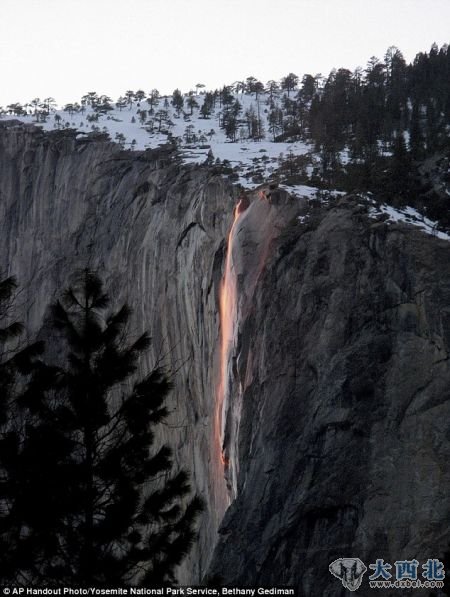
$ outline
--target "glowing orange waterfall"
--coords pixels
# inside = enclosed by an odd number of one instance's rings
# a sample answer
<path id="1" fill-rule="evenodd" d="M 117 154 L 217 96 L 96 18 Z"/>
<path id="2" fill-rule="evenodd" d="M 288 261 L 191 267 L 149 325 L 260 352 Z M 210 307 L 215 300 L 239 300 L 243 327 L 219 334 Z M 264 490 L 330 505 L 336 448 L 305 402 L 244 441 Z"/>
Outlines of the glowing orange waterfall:
<path id="1" fill-rule="evenodd" d="M 226 404 L 229 396 L 230 360 L 230 356 L 234 341 L 237 309 L 237 286 L 236 275 L 233 267 L 232 256 L 235 228 L 241 212 L 239 204 L 234 211 L 234 220 L 228 236 L 225 269 L 220 289 L 220 331 L 221 335 L 220 342 L 220 367 L 216 406 L 215 429 L 216 440 L 223 466 L 227 466 L 227 461 L 222 449 L 224 434 Z"/>
<path id="2" fill-rule="evenodd" d="M 242 410 L 246 387 L 251 384 L 253 351 L 248 336 L 243 336 L 243 342 L 239 342 L 239 330 L 244 331 L 248 315 L 252 310 L 254 293 L 260 277 L 263 271 L 275 230 L 272 219 L 274 208 L 265 194 L 260 192 L 260 201 L 251 201 L 249 195 L 242 195 L 234 211 L 233 223 L 228 234 L 224 270 L 219 291 L 220 340 L 216 355 L 217 371 L 216 395 L 212 443 L 212 477 L 219 510 L 223 513 L 238 493 L 239 463 L 239 434 Z"/>

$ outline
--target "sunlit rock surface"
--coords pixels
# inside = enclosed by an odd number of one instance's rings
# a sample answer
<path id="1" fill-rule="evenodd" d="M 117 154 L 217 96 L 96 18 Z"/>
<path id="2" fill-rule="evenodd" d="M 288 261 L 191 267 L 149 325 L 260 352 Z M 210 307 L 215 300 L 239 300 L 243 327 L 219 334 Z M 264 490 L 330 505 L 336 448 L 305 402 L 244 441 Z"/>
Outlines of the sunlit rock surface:
<path id="1" fill-rule="evenodd" d="M 266 262 L 239 328 L 240 341 L 235 355 L 236 365 L 235 392 L 241 402 L 237 433 L 232 450 L 238 454 L 237 496 L 225 516 L 210 572 L 230 585 L 256 583 L 265 585 L 284 584 L 297 587 L 300 595 L 346 595 L 340 583 L 328 573 L 328 564 L 340 557 L 358 557 L 368 564 L 381 557 L 388 562 L 415 558 L 422 562 L 444 552 L 448 546 L 450 468 L 449 463 L 450 368 L 449 363 L 450 321 L 450 245 L 407 228 L 367 222 L 365 209 L 350 199 L 342 199 L 340 204 L 311 214 L 304 224 L 291 221 L 271 243 Z M 244 241 L 240 249 L 242 260 L 252 261 L 252 248 Z M 366 579 L 357 594 L 371 594 Z"/>
<path id="2" fill-rule="evenodd" d="M 180 167 L 169 148 L 143 153 L 120 152 L 112 142 L 78 141 L 70 134 L 45 135 L 32 127 L 0 128 L 0 268 L 18 277 L 25 323 L 31 334 L 38 333 L 49 302 L 56 297 L 75 267 L 98 268 L 117 302 L 127 300 L 134 307 L 134 332 L 149 329 L 154 341 L 144 370 L 160 360 L 172 371 L 176 387 L 170 405 L 173 411 L 162 434 L 175 445 L 178 462 L 191 471 L 194 483 L 207 502 L 199 543 L 180 575 L 186 581 L 198 581 L 206 575 L 220 577 L 225 584 L 286 584 L 298 587 L 300 595 L 345 595 L 339 581 L 328 572 L 328 565 L 338 557 L 358 557 L 368 565 L 381 557 L 387 560 L 439 557 L 448 545 L 450 468 L 450 360 L 450 244 L 403 225 L 389 225 L 371 220 L 357 198 L 346 197 L 333 204 L 310 209 L 278 190 L 248 195 L 249 207 L 238 215 L 230 261 L 236 279 L 236 308 L 227 379 L 228 397 L 223 412 L 224 432 L 218 445 L 214 430 L 220 371 L 220 290 L 237 191 L 211 170 Z M 365 579 L 357 594 L 372 594 Z"/>

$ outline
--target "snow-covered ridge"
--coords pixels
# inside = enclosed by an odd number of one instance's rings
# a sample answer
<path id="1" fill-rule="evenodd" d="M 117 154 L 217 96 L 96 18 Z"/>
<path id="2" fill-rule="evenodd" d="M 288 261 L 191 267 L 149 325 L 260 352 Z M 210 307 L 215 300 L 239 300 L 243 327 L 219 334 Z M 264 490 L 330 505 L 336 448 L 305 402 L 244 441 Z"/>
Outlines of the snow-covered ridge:
<path id="1" fill-rule="evenodd" d="M 368 214 L 369 218 L 373 219 L 382 220 L 387 223 L 401 223 L 416 227 L 421 231 L 442 240 L 450 241 L 450 234 L 444 232 L 438 229 L 438 223 L 424 216 L 411 206 L 407 206 L 400 208 L 396 208 L 386 204 L 379 204 L 374 200 L 370 194 L 359 195 L 359 202 L 366 207 L 369 203 Z M 320 201 L 326 203 L 345 194 L 338 191 L 324 191 L 311 187 L 300 185 L 290 188 L 279 185 L 294 196 L 307 198 L 311 201 Z M 307 223 L 310 218 L 309 210 L 297 218 L 300 223 Z"/>
<path id="2" fill-rule="evenodd" d="M 33 123 L 47 131 L 69 128 L 78 130 L 80 135 L 96 132 L 107 133 L 111 139 L 129 150 L 143 150 L 165 144 L 170 139 L 177 142 L 184 163 L 202 163 L 207 160 L 211 163 L 219 159 L 235 171 L 239 183 L 248 188 L 253 188 L 274 174 L 286 158 L 309 154 L 309 172 L 315 159 L 311 151 L 311 147 L 301 141 L 289 142 L 274 142 L 275 130 L 269 121 L 270 105 L 275 108 L 281 104 L 282 96 L 269 98 L 269 94 L 232 93 L 233 101 L 238 102 L 241 108 L 237 118 L 235 140 L 231 140 L 222 126 L 225 109 L 218 99 L 207 117 L 202 110 L 207 95 L 201 94 L 183 96 L 184 105 L 182 109 L 175 108 L 173 96 L 160 97 L 150 105 L 146 99 L 122 105 L 110 101 L 108 111 L 102 112 L 88 104 L 81 110 L 48 109 L 48 116 L 41 117 L 32 106 L 28 106 L 26 115 L 2 114 L 1 119 L 13 118 L 28 123 Z M 259 120 L 259 138 L 255 139 L 251 121 L 258 115 Z"/>
<path id="3" fill-rule="evenodd" d="M 383 204 L 369 208 L 369 217 L 376 218 L 385 215 L 387 222 L 402 222 L 417 227 L 424 232 L 440 239 L 450 241 L 450 235 L 437 229 L 437 223 L 432 221 L 421 214 L 415 209 L 409 206 L 402 208 L 396 208 L 386 204 Z"/>
<path id="4" fill-rule="evenodd" d="M 324 191 L 310 184 L 310 180 L 317 180 L 320 173 L 320 160 L 312 146 L 302 141 L 274 141 L 280 129 L 275 126 L 270 114 L 280 108 L 286 96 L 263 93 L 231 93 L 229 107 L 232 103 L 240 105 L 236 119 L 236 129 L 232 135 L 223 126 L 224 115 L 230 108 L 224 107 L 223 102 L 216 98 L 215 105 L 205 110 L 208 93 L 182 95 L 182 107 L 177 107 L 174 95 L 130 101 L 107 102 L 109 108 L 103 111 L 88 103 L 81 108 L 79 104 L 67 105 L 64 109 L 48 107 L 46 114 L 32 105 L 24 106 L 24 114 L 0 113 L 0 120 L 14 119 L 41 127 L 47 131 L 75 129 L 80 137 L 93 133 L 104 133 L 123 148 L 131 151 L 155 148 L 168 142 L 176 143 L 184 163 L 220 163 L 234 179 L 244 187 L 250 189 L 271 180 L 276 182 L 293 196 L 325 201 L 346 194 L 339 191 Z M 422 215 L 412 207 L 398 209 L 386 204 L 376 206 L 371 198 L 367 200 L 374 205 L 369 210 L 369 216 L 373 218 L 384 216 L 387 222 L 402 222 L 418 227 L 426 233 L 450 241 L 450 235 L 437 229 L 437 224 Z M 339 158 L 343 165 L 349 161 L 348 152 L 342 151 Z M 259 123 L 257 136 L 252 128 L 256 117 Z"/>

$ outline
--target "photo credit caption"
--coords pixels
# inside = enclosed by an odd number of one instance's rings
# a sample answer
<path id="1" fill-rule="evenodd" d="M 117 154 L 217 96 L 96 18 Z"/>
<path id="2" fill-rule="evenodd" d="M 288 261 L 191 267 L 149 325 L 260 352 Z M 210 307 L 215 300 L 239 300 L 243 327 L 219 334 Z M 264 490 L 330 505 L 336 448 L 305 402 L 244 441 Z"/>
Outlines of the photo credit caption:
<path id="1" fill-rule="evenodd" d="M 107 596 L 159 596 L 172 597 L 179 596 L 236 597 L 240 596 L 245 597 L 255 597 L 258 595 L 274 595 L 279 596 L 283 595 L 296 596 L 295 590 L 290 587 L 223 587 L 219 588 L 186 586 L 181 587 L 154 587 L 150 588 L 140 587 L 112 588 L 78 587 L 39 588 L 33 587 L 3 587 L 1 591 L 3 595 L 11 595 L 23 597 L 30 596 Z"/>

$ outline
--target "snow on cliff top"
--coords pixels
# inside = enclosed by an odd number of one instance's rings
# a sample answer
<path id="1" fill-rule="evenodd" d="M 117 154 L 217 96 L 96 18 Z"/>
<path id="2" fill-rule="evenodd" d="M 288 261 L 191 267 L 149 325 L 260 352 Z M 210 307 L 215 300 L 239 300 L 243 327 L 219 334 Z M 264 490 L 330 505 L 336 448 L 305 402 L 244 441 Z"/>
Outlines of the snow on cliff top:
<path id="1" fill-rule="evenodd" d="M 175 139 L 184 163 L 204 163 L 211 151 L 214 160 L 228 161 L 236 176 L 235 180 L 245 187 L 251 189 L 267 181 L 288 157 L 305 156 L 305 172 L 310 176 L 318 160 L 311 146 L 301 141 L 287 142 L 275 142 L 270 128 L 268 94 L 260 94 L 258 101 L 253 94 L 233 93 L 234 98 L 242 104 L 236 141 L 230 142 L 221 126 L 222 109 L 219 105 L 213 108 L 209 118 L 202 118 L 200 109 L 205 99 L 205 94 L 193 95 L 198 105 L 191 110 L 186 104 L 187 96 L 184 96 L 185 106 L 179 113 L 173 108 L 171 96 L 161 97 L 153 113 L 149 113 L 149 106 L 146 100 L 120 109 L 112 102 L 113 109 L 104 114 L 98 114 L 88 105 L 83 112 L 70 113 L 61 109 L 52 111 L 45 122 L 37 122 L 31 107 L 27 116 L 0 115 L 0 121 L 13 119 L 39 126 L 48 131 L 69 128 L 78 130 L 80 136 L 94 132 L 103 132 L 127 150 L 144 150 L 166 144 L 169 138 Z M 436 224 L 411 207 L 399 209 L 383 204 L 369 208 L 369 216 L 375 218 L 385 215 L 386 222 L 402 222 L 419 227 L 423 232 L 450 241 L 450 235 L 437 230 Z M 323 199 L 321 191 L 315 187 L 302 184 L 279 185 L 294 196 L 310 199 Z M 245 114 L 248 109 L 260 114 L 264 136 L 261 140 L 252 139 L 246 130 L 246 119 Z M 158 121 L 158 110 L 167 111 L 167 121 L 162 124 Z M 345 194 L 338 191 L 328 191 L 324 194 L 329 198 Z M 349 160 L 344 151 L 341 156 L 343 163 Z M 275 105 L 279 105 L 281 97 L 275 99 Z"/>
<path id="2" fill-rule="evenodd" d="M 268 121 L 269 107 L 267 103 L 267 94 L 261 94 L 257 101 L 254 95 L 233 93 L 234 98 L 238 100 L 243 107 L 239 116 L 240 126 L 236 141 L 230 142 L 220 124 L 223 109 L 216 105 L 209 118 L 202 118 L 200 110 L 205 98 L 205 94 L 193 95 L 199 106 L 191 110 L 185 105 L 179 116 L 171 103 L 172 97 L 161 97 L 153 115 L 148 114 L 150 108 L 146 100 L 120 109 L 112 102 L 113 109 L 106 114 L 99 115 L 98 121 L 88 121 L 95 114 L 91 107 L 87 106 L 84 113 L 76 112 L 72 114 L 62 110 L 55 110 L 47 118 L 46 122 L 37 122 L 32 113 L 26 116 L 2 116 L 3 119 L 16 119 L 24 122 L 33 123 L 47 131 L 68 128 L 76 129 L 83 135 L 95 131 L 108 133 L 113 141 L 119 141 L 127 149 L 141 150 L 157 147 L 168 142 L 168 133 L 177 140 L 184 163 L 203 163 L 211 149 L 214 159 L 228 160 L 231 167 L 238 167 L 239 183 L 248 188 L 254 188 L 260 182 L 252 182 L 252 175 L 256 169 L 262 177 L 267 177 L 278 168 L 280 156 L 305 154 L 311 151 L 311 147 L 302 142 L 274 142 Z M 260 113 L 265 138 L 258 141 L 249 138 L 246 134 L 245 112 L 250 109 Z M 169 126 L 159 126 L 157 115 L 158 110 L 167 110 Z M 147 118 L 141 118 L 141 111 L 147 112 Z M 123 139 L 118 139 L 118 135 L 123 135 Z M 149 125 L 149 121 L 153 121 L 153 126 Z"/>
<path id="3" fill-rule="evenodd" d="M 421 214 L 415 209 L 409 206 L 402 208 L 396 208 L 387 204 L 383 204 L 369 209 L 369 217 L 376 218 L 383 215 L 387 216 L 386 221 L 389 222 L 401 222 L 415 226 L 422 230 L 424 232 L 443 240 L 450 240 L 450 235 L 437 229 L 437 224 Z"/>

